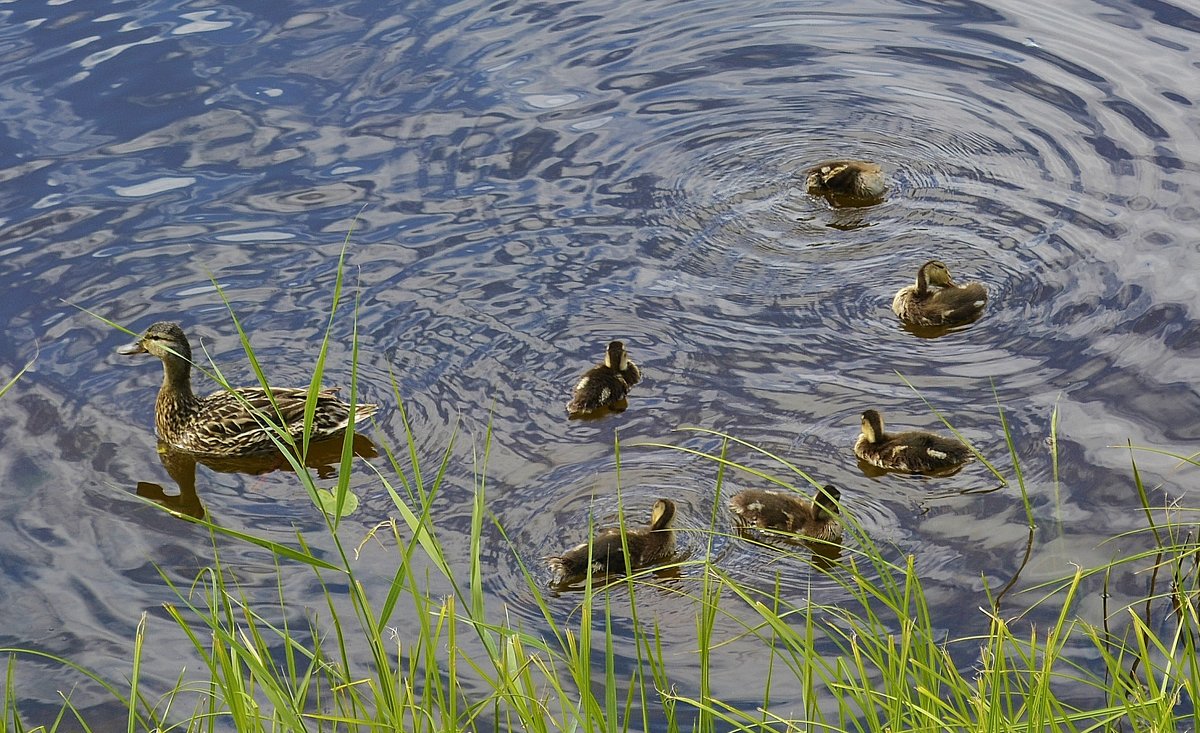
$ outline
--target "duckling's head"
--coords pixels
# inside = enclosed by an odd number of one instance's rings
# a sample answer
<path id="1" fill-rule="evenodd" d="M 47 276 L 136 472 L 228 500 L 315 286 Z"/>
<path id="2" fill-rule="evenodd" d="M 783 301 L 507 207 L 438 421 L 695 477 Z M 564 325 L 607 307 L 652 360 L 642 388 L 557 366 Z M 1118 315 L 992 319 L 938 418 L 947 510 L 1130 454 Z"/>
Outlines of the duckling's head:
<path id="1" fill-rule="evenodd" d="M 883 435 L 883 419 L 880 413 L 873 409 L 869 409 L 862 414 L 862 433 L 865 437 L 868 443 L 875 443 L 879 441 Z"/>
<path id="2" fill-rule="evenodd" d="M 836 486 L 829 484 L 819 489 L 815 498 L 814 503 L 816 510 L 816 518 L 822 521 L 830 519 L 834 515 L 840 514 L 840 510 L 838 505 L 841 495 Z"/>
<path id="3" fill-rule="evenodd" d="M 141 337 L 135 342 L 118 349 L 118 353 L 124 355 L 133 355 L 145 353 L 151 354 L 161 359 L 180 357 L 187 361 L 191 360 L 191 351 L 189 343 L 183 330 L 178 324 L 169 322 L 158 322 L 151 325 Z"/>
<path id="4" fill-rule="evenodd" d="M 920 274 L 925 280 L 927 284 L 945 287 L 953 287 L 955 284 L 946 265 L 940 261 L 936 260 L 930 260 L 923 265 L 920 270 Z"/>
<path id="5" fill-rule="evenodd" d="M 627 368 L 629 361 L 628 354 L 622 341 L 614 340 L 609 343 L 607 347 L 605 359 L 605 365 L 611 369 L 619 371 L 623 371 Z"/>
<path id="6" fill-rule="evenodd" d="M 675 515 L 676 509 L 674 502 L 668 499 L 658 499 L 652 508 L 650 528 L 653 530 L 661 530 L 669 527 Z"/>

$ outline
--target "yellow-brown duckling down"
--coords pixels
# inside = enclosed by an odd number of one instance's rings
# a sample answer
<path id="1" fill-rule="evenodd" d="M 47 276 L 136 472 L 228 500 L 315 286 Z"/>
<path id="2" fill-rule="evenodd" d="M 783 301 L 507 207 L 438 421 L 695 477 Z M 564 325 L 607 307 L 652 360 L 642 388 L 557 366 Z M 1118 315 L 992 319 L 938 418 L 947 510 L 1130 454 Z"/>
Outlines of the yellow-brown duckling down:
<path id="1" fill-rule="evenodd" d="M 631 387 L 641 379 L 641 371 L 629 357 L 623 342 L 615 340 L 608 344 L 604 361 L 588 370 L 575 385 L 572 398 L 566 407 L 569 418 L 575 418 L 596 415 L 608 411 L 623 411 L 626 407 L 626 398 Z"/>
<path id="2" fill-rule="evenodd" d="M 591 562 L 589 566 L 589 543 L 582 543 L 556 556 L 545 558 L 555 576 L 553 584 L 560 585 L 576 582 L 590 574 L 594 576 L 610 574 L 627 573 L 663 562 L 671 557 L 674 551 L 675 541 L 671 524 L 677 511 L 673 501 L 664 498 L 656 501 L 651 512 L 650 522 L 646 527 L 626 528 L 623 541 L 620 527 L 606 528 L 597 533 L 591 544 Z"/>
<path id="3" fill-rule="evenodd" d="M 861 433 L 855 442 L 854 449 L 856 456 L 867 464 L 890 471 L 936 476 L 954 473 L 975 457 L 967 446 L 958 440 L 923 431 L 909 431 L 890 434 L 884 431 L 883 415 L 872 409 L 863 412 Z"/>
<path id="4" fill-rule="evenodd" d="M 878 203 L 882 200 L 887 189 L 887 182 L 882 168 L 876 163 L 860 160 L 836 160 L 822 163 L 806 171 L 805 187 L 810 195 L 825 198 L 832 206 L 868 206 Z"/>
<path id="5" fill-rule="evenodd" d="M 838 542 L 842 535 L 842 527 L 838 518 L 839 512 L 840 491 L 834 485 L 826 485 L 820 488 L 812 500 L 791 492 L 750 489 L 741 491 L 730 498 L 729 506 L 738 530 L 757 529 L 797 535 L 797 539 L 811 539 L 829 542 Z"/>
<path id="6" fill-rule="evenodd" d="M 968 324 L 978 319 L 986 307 L 988 295 L 986 287 L 980 282 L 955 283 L 946 265 L 938 260 L 930 260 L 922 265 L 918 271 L 915 283 L 901 288 L 895 295 L 892 302 L 892 310 L 902 322 L 911 326 L 926 327 L 950 327 Z"/>

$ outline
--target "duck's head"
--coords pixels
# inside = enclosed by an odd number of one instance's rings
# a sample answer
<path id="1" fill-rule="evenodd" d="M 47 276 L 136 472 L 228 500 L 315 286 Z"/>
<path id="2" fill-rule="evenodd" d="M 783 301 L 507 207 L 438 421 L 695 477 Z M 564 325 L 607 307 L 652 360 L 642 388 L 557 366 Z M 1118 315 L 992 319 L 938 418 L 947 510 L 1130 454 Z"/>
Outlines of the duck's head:
<path id="1" fill-rule="evenodd" d="M 873 409 L 869 409 L 862 414 L 862 433 L 866 438 L 868 443 L 874 443 L 879 441 L 883 434 L 883 419 L 880 413 Z"/>
<path id="2" fill-rule="evenodd" d="M 168 322 L 158 322 L 151 325 L 141 337 L 135 342 L 119 348 L 116 352 L 123 355 L 132 355 L 148 353 L 165 360 L 174 357 L 179 357 L 187 361 L 191 361 L 191 349 L 185 334 L 179 324 Z"/>
<path id="3" fill-rule="evenodd" d="M 927 284 L 945 287 L 953 287 L 955 284 L 946 265 L 942 262 L 937 260 L 931 260 L 923 264 L 919 272 L 919 279 L 924 279 Z"/>
<path id="4" fill-rule="evenodd" d="M 840 510 L 838 505 L 841 495 L 837 487 L 831 484 L 827 484 L 819 489 L 815 498 L 814 505 L 818 508 L 817 519 L 827 519 L 834 515 L 840 514 Z"/>
<path id="5" fill-rule="evenodd" d="M 619 371 L 623 371 L 627 368 L 629 361 L 627 352 L 622 341 L 614 340 L 609 343 L 607 347 L 605 359 L 605 365 L 611 369 Z"/>
<path id="6" fill-rule="evenodd" d="M 673 520 L 676 510 L 674 502 L 668 499 L 658 499 L 652 507 L 650 528 L 653 530 L 661 530 L 667 528 Z"/>

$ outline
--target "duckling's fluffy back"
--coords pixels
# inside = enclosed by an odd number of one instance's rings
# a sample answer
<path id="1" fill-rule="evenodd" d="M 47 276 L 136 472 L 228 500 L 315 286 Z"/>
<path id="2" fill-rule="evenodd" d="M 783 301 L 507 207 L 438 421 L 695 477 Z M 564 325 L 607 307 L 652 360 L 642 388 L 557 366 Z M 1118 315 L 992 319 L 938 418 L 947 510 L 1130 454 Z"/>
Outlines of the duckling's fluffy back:
<path id="1" fill-rule="evenodd" d="M 565 406 L 570 419 L 600 414 L 606 411 L 621 412 L 627 407 L 625 400 L 631 387 L 641 380 L 641 372 L 638 366 L 629 358 L 622 341 L 613 341 L 609 345 L 605 360 L 589 369 L 574 386 L 572 398 Z"/>
<path id="2" fill-rule="evenodd" d="M 729 507 L 739 528 L 743 530 L 753 528 L 790 533 L 813 539 L 835 541 L 841 537 L 841 526 L 836 516 L 838 512 L 837 503 L 841 493 L 834 487 L 828 486 L 821 489 L 815 502 L 788 492 L 747 489 L 736 494 L 729 500 Z"/>
<path id="3" fill-rule="evenodd" d="M 864 435 L 860 435 L 854 446 L 855 455 L 868 464 L 889 471 L 936 476 L 944 476 L 956 472 L 973 459 L 974 455 L 966 445 L 955 439 L 922 431 L 908 431 L 895 434 L 885 434 L 872 443 Z"/>
<path id="4" fill-rule="evenodd" d="M 805 181 L 806 190 L 810 195 L 824 197 L 835 206 L 864 206 L 880 202 L 886 190 L 886 178 L 882 169 L 878 164 L 861 160 L 836 160 L 822 163 L 809 169 Z"/>
<path id="5" fill-rule="evenodd" d="M 674 518 L 675 504 L 667 499 L 659 499 L 652 508 L 651 523 L 645 527 L 626 529 L 623 542 L 620 527 L 606 528 L 597 533 L 591 544 L 591 562 L 589 566 L 589 544 L 584 542 L 558 555 L 545 558 L 554 576 L 553 585 L 565 585 L 582 579 L 589 574 L 607 574 L 626 573 L 653 565 L 669 558 L 674 552 L 675 537 L 670 525 Z"/>

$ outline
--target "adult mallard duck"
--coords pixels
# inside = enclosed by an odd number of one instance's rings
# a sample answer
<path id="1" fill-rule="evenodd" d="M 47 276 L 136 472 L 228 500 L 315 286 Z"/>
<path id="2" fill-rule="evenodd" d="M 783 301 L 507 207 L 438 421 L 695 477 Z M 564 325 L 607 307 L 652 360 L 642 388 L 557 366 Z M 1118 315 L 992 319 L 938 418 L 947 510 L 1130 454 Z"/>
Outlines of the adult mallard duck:
<path id="1" fill-rule="evenodd" d="M 903 287 L 895 295 L 892 304 L 892 310 L 906 325 L 923 327 L 950 327 L 968 324 L 981 316 L 986 306 L 988 289 L 980 282 L 968 282 L 960 285 L 954 282 L 945 264 L 937 260 L 929 260 L 918 271 L 915 284 Z"/>
<path id="2" fill-rule="evenodd" d="M 545 558 L 555 575 L 554 585 L 565 585 L 582 579 L 589 574 L 607 574 L 626 573 L 664 561 L 672 555 L 674 550 L 674 534 L 670 526 L 676 511 L 675 503 L 667 499 L 658 499 L 653 506 L 649 526 L 642 528 L 625 529 L 623 544 L 621 528 L 617 527 L 606 528 L 597 533 L 591 544 L 591 564 L 589 568 L 589 543 L 583 543 L 556 556 Z M 628 557 L 624 554 L 627 546 Z"/>
<path id="3" fill-rule="evenodd" d="M 604 361 L 588 370 L 574 387 L 573 396 L 566 408 L 569 418 L 577 418 L 605 411 L 623 411 L 626 407 L 625 399 L 630 388 L 641 379 L 640 369 L 629 358 L 623 342 L 614 340 L 608 344 Z"/>
<path id="4" fill-rule="evenodd" d="M 824 197 L 834 206 L 866 206 L 880 202 L 886 190 L 886 181 L 882 168 L 875 163 L 858 160 L 838 160 L 823 163 L 808 170 L 805 185 L 809 195 Z"/>
<path id="5" fill-rule="evenodd" d="M 729 506 L 739 531 L 756 528 L 796 534 L 805 538 L 836 543 L 841 537 L 842 529 L 837 517 L 839 510 L 840 491 L 833 485 L 820 487 L 813 501 L 789 492 L 750 489 L 739 492 L 730 498 Z"/>
<path id="6" fill-rule="evenodd" d="M 162 360 L 165 375 L 155 403 L 155 425 L 159 438 L 168 445 L 184 452 L 205 456 L 244 456 L 277 450 L 270 437 L 269 421 L 284 424 L 298 443 L 302 436 L 307 388 L 272 388 L 270 394 L 260 388 L 241 388 L 231 391 L 220 391 L 205 397 L 197 397 L 192 390 L 190 380 L 192 352 L 187 337 L 177 323 L 159 322 L 151 325 L 137 341 L 119 349 L 118 353 L 125 355 L 148 353 Z M 310 438 L 312 442 L 342 434 L 347 427 L 350 405 L 338 399 L 334 388 L 318 392 Z M 376 404 L 357 404 L 355 408 L 355 421 L 364 421 L 379 409 Z"/>
<path id="7" fill-rule="evenodd" d="M 923 431 L 909 431 L 893 434 L 885 433 L 883 419 L 878 411 L 872 409 L 863 412 L 861 433 L 854 445 L 854 452 L 859 459 L 870 465 L 890 471 L 937 476 L 946 476 L 956 472 L 975 457 L 970 449 L 958 440 Z"/>

